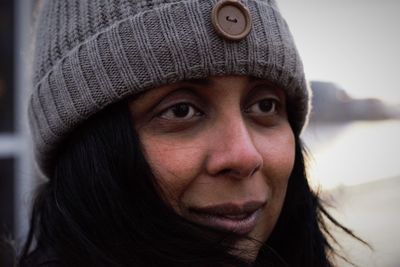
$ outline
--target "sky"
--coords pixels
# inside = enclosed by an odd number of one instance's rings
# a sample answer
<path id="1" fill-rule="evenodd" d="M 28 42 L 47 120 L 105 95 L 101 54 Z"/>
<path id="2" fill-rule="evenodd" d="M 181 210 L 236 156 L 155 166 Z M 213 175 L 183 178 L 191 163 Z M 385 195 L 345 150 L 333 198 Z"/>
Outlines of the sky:
<path id="1" fill-rule="evenodd" d="M 276 0 L 284 17 L 288 23 L 296 42 L 297 47 L 304 63 L 306 74 L 309 80 L 318 80 L 334 82 L 344 89 L 352 96 L 356 98 L 376 97 L 385 101 L 389 104 L 400 105 L 400 0 Z M 395 177 L 400 175 L 398 160 L 400 125 L 399 121 L 359 122 L 340 127 L 309 129 L 304 136 L 306 142 L 312 153 L 310 171 L 312 184 L 327 189 L 342 185 L 362 184 L 377 179 Z"/>
<path id="2" fill-rule="evenodd" d="M 380 98 L 390 104 L 400 105 L 400 0 L 276 0 L 289 25 L 304 63 L 306 75 L 311 80 L 318 80 L 335 82 L 344 89 L 352 96 L 357 98 L 374 97 Z"/>

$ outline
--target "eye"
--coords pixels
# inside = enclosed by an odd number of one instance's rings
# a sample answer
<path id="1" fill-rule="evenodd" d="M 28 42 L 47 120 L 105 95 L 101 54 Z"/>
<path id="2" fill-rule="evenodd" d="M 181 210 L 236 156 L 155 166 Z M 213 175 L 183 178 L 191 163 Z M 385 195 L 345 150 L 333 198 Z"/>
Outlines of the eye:
<path id="1" fill-rule="evenodd" d="M 245 110 L 248 113 L 254 113 L 262 115 L 271 114 L 276 112 L 277 110 L 277 100 L 272 98 L 266 98 L 268 99 L 263 99 L 255 103 Z"/>
<path id="2" fill-rule="evenodd" d="M 168 108 L 163 112 L 160 115 L 161 118 L 171 120 L 175 119 L 186 120 L 192 119 L 193 117 L 202 115 L 202 113 L 198 111 L 195 107 L 188 103 L 178 103 Z"/>

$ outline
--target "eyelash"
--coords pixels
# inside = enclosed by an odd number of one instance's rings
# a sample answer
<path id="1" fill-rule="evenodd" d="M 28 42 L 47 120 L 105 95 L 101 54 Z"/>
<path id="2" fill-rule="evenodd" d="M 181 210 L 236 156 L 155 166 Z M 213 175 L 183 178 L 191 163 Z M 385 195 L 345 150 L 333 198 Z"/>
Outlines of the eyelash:
<path id="1" fill-rule="evenodd" d="M 205 114 L 192 104 L 187 102 L 181 102 L 173 105 L 169 107 L 159 114 L 160 118 L 171 120 L 189 120 L 203 115 Z M 249 113 L 261 113 L 261 115 L 268 114 L 275 114 L 278 110 L 279 100 L 272 98 L 266 98 L 259 100 L 248 107 L 248 108 L 244 109 L 244 112 Z M 265 101 L 268 101 L 268 104 L 272 106 L 267 110 L 262 111 L 263 107 L 259 106 L 264 103 L 265 105 Z M 184 112 L 183 116 L 179 117 L 176 112 L 180 111 Z M 256 108 L 258 110 L 252 110 L 252 108 Z M 185 118 L 189 115 L 189 118 Z M 179 108 L 182 110 L 177 110 Z"/>
<path id="2" fill-rule="evenodd" d="M 187 102 L 181 102 L 173 105 L 169 107 L 162 112 L 160 113 L 159 117 L 165 119 L 170 119 L 168 120 L 176 119 L 187 120 L 191 119 L 196 116 L 202 116 L 203 114 L 201 111 L 192 104 Z M 177 114 L 175 113 L 177 108 L 188 108 L 188 110 L 183 110 L 183 112 L 189 112 L 190 116 L 190 118 L 186 118 L 187 114 L 185 116 L 181 117 L 176 116 Z M 171 115 L 172 113 L 173 118 L 167 116 Z"/>
<path id="3" fill-rule="evenodd" d="M 244 110 L 247 113 L 258 113 L 256 112 L 263 113 L 273 114 L 276 113 L 278 110 L 279 104 L 279 100 L 278 100 L 274 98 L 264 98 L 262 99 L 257 101 Z M 271 106 L 269 110 L 267 111 L 263 111 L 261 106 L 260 108 L 260 106 L 264 101 L 268 101 L 268 104 L 271 104 Z M 258 111 L 251 111 L 252 107 L 254 107 L 258 108 Z M 259 106 L 256 106 L 257 105 Z"/>

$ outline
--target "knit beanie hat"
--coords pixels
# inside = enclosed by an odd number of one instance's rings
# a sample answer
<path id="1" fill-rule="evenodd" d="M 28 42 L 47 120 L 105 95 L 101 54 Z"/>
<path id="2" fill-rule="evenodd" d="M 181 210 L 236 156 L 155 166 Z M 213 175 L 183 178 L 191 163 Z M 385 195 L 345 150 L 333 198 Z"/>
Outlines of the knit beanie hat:
<path id="1" fill-rule="evenodd" d="M 299 134 L 306 120 L 309 109 L 309 94 L 301 60 L 296 49 L 292 36 L 285 21 L 282 17 L 274 0 L 43 0 L 38 17 L 33 68 L 33 90 L 29 105 L 29 119 L 38 166 L 45 176 L 50 176 L 55 153 L 62 143 L 75 128 L 100 110 L 131 95 L 165 84 L 189 79 L 204 78 L 217 75 L 244 75 L 267 79 L 285 90 L 288 99 L 289 119 L 295 134 Z"/>

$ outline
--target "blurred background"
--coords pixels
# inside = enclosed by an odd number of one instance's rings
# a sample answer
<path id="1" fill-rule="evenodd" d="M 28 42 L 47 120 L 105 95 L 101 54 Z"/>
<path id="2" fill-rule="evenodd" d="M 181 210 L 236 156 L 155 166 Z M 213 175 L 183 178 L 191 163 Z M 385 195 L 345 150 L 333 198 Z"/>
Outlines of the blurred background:
<path id="1" fill-rule="evenodd" d="M 331 206 L 330 210 L 340 222 L 352 229 L 355 233 L 373 246 L 373 251 L 349 238 L 339 231 L 335 234 L 343 246 L 342 252 L 361 267 L 400 267 L 400 247 L 397 242 L 400 238 L 400 155 L 400 74 L 400 0 L 299 0 L 276 0 L 291 29 L 304 62 L 305 70 L 313 90 L 313 110 L 310 122 L 303 134 L 303 138 L 311 153 L 311 160 L 309 168 L 311 183 L 315 189 L 319 189 L 325 202 Z M 339 262 L 338 266 L 352 266 L 344 262 Z"/>
<path id="2" fill-rule="evenodd" d="M 400 59 L 400 0 L 333 0 L 276 0 L 291 29 L 304 62 L 306 72 L 313 91 L 313 112 L 308 126 L 302 136 L 310 152 L 309 174 L 312 186 L 321 192 L 322 197 L 336 218 L 373 246 L 374 251 L 349 238 L 339 231 L 335 234 L 343 246 L 342 253 L 360 266 L 400 267 L 400 247 L 396 243 L 400 238 L 400 216 L 398 204 L 400 200 L 400 87 L 399 83 Z M 19 246 L 27 230 L 29 206 L 35 182 L 26 118 L 26 109 L 29 92 L 29 65 L 31 52 L 32 12 L 34 0 L 0 0 L 0 237 L 7 242 L 0 243 L 0 266 L 10 266 L 13 253 L 11 246 Z M 337 266 L 351 266 L 341 260 Z"/>

